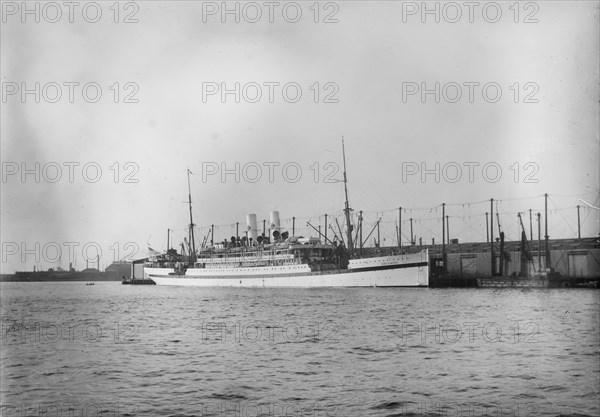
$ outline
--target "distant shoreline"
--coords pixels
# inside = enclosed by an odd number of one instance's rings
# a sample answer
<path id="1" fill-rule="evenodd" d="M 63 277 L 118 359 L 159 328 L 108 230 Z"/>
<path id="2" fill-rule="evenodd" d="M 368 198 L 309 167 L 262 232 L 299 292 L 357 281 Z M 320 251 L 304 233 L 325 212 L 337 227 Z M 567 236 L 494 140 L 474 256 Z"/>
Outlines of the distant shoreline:
<path id="1" fill-rule="evenodd" d="M 23 277 L 19 277 L 15 274 L 0 274 L 0 282 L 85 282 L 112 281 L 114 282 L 123 280 L 115 274 L 99 273 L 103 275 L 96 274 L 89 274 L 77 272 L 71 277 L 66 276 L 62 277 L 48 276 L 35 276 L 36 274 L 32 273 L 28 276 Z"/>

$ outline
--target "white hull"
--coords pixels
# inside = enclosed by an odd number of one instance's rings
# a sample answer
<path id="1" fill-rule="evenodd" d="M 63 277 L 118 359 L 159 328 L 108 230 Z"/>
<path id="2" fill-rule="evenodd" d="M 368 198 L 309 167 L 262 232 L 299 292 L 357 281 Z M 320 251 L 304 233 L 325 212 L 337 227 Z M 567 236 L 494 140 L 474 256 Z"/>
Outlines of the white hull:
<path id="1" fill-rule="evenodd" d="M 168 275 L 173 273 L 174 269 L 145 267 L 146 277 L 153 280 L 157 285 L 168 285 L 218 287 L 374 287 L 428 287 L 429 269 L 427 251 L 417 254 L 391 257 L 371 258 L 357 261 L 353 269 L 339 271 L 313 272 L 305 265 L 274 266 L 258 268 L 192 269 L 188 269 L 185 275 Z"/>

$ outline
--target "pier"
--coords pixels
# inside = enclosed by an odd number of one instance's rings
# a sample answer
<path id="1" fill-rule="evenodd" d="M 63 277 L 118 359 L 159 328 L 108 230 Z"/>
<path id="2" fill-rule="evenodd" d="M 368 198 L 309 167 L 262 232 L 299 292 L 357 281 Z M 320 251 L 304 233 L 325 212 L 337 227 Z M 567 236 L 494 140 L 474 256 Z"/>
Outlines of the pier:
<path id="1" fill-rule="evenodd" d="M 149 279 L 141 279 L 129 278 L 131 279 L 126 279 L 122 280 L 122 285 L 156 285 L 156 284 L 153 280 Z"/>
<path id="2" fill-rule="evenodd" d="M 429 249 L 430 259 L 430 287 L 474 287 L 478 286 L 507 287 L 590 287 L 597 288 L 600 280 L 600 238 L 580 238 L 576 239 L 548 239 L 547 252 L 545 242 L 530 242 L 529 247 L 524 250 L 521 241 L 497 242 L 492 243 L 488 242 L 464 243 L 457 242 L 444 245 L 412 245 L 402 249 L 407 252 Z"/>

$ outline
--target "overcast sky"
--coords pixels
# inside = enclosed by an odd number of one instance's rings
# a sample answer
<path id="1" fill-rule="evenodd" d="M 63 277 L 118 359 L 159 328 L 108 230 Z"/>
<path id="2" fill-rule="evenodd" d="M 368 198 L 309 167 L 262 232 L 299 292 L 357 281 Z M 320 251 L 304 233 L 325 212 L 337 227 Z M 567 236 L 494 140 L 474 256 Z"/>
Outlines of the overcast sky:
<path id="1" fill-rule="evenodd" d="M 441 240 L 441 202 L 447 203 L 451 237 L 464 241 L 486 241 L 485 212 L 490 212 L 489 198 L 497 198 L 500 221 L 508 239 L 518 239 L 517 211 L 527 212 L 524 225 L 529 233 L 529 208 L 543 213 L 545 192 L 550 195 L 549 237 L 577 237 L 577 205 L 581 206 L 582 236 L 598 236 L 599 177 L 599 3 L 591 1 L 543 1 L 518 4 L 481 2 L 470 9 L 462 3 L 427 2 L 440 15 L 422 13 L 421 2 L 363 1 L 315 2 L 227 3 L 232 13 L 223 14 L 222 2 L 143 2 L 77 3 L 72 10 L 60 3 L 29 3 L 31 12 L 23 14 L 22 2 L 3 2 L 1 32 L 2 273 L 58 265 L 53 247 L 63 247 L 62 266 L 73 260 L 79 269 L 86 267 L 82 247 L 96 242 L 102 250 L 102 268 L 118 256 L 144 257 L 147 245 L 165 250 L 167 228 L 175 229 L 173 239 L 178 246 L 188 225 L 186 168 L 190 168 L 195 221 L 201 241 L 211 224 L 216 224 L 215 241 L 234 235 L 236 221 L 245 232 L 245 214 L 256 213 L 261 227 L 270 210 L 279 210 L 284 228 L 290 229 L 295 215 L 297 234 L 310 235 L 305 223 L 323 224 L 323 213 L 341 216 L 343 205 L 341 137 L 345 138 L 350 203 L 355 212 L 365 210 L 365 229 L 370 229 L 379 216 L 383 216 L 381 240 L 395 246 L 398 209 L 401 205 L 403 242 L 410 240 L 410 218 L 414 219 L 414 234 L 428 242 Z M 39 163 L 39 183 L 33 173 L 22 176 L 23 167 L 34 171 Z M 80 244 L 70 257 L 67 241 Z"/>

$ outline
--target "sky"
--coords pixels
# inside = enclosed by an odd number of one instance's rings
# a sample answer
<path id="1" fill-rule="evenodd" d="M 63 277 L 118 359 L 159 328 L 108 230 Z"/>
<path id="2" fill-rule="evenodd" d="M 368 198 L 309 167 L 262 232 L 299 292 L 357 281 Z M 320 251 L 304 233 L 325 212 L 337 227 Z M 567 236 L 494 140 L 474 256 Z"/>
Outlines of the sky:
<path id="1" fill-rule="evenodd" d="M 442 202 L 449 222 L 450 237 L 465 241 L 486 241 L 486 215 L 494 198 L 493 212 L 509 240 L 521 237 L 517 214 L 522 211 L 528 236 L 532 209 L 534 239 L 537 235 L 536 213 L 541 212 L 544 237 L 544 193 L 548 193 L 548 226 L 550 238 L 576 238 L 578 204 L 582 237 L 599 237 L 599 12 L 598 1 L 485 2 L 427 2 L 378 1 L 296 2 L 259 2 L 141 1 L 137 2 L 76 2 L 70 7 L 61 2 L 2 2 L 0 69 L 2 85 L 0 112 L 2 273 L 74 264 L 80 270 L 100 256 L 101 269 L 117 259 L 145 258 L 148 246 L 160 251 L 167 248 L 167 228 L 174 248 L 181 243 L 189 223 L 187 169 L 191 170 L 190 183 L 198 243 L 215 224 L 215 242 L 246 230 L 246 214 L 256 212 L 260 227 L 271 211 L 279 210 L 283 228 L 301 236 L 317 235 L 305 223 L 324 226 L 324 214 L 342 221 L 344 203 L 342 137 L 345 145 L 349 197 L 354 223 L 362 209 L 365 236 L 379 218 L 381 245 L 396 245 L 400 206 L 402 244 L 409 243 L 411 218 L 416 239 L 442 241 Z"/>

